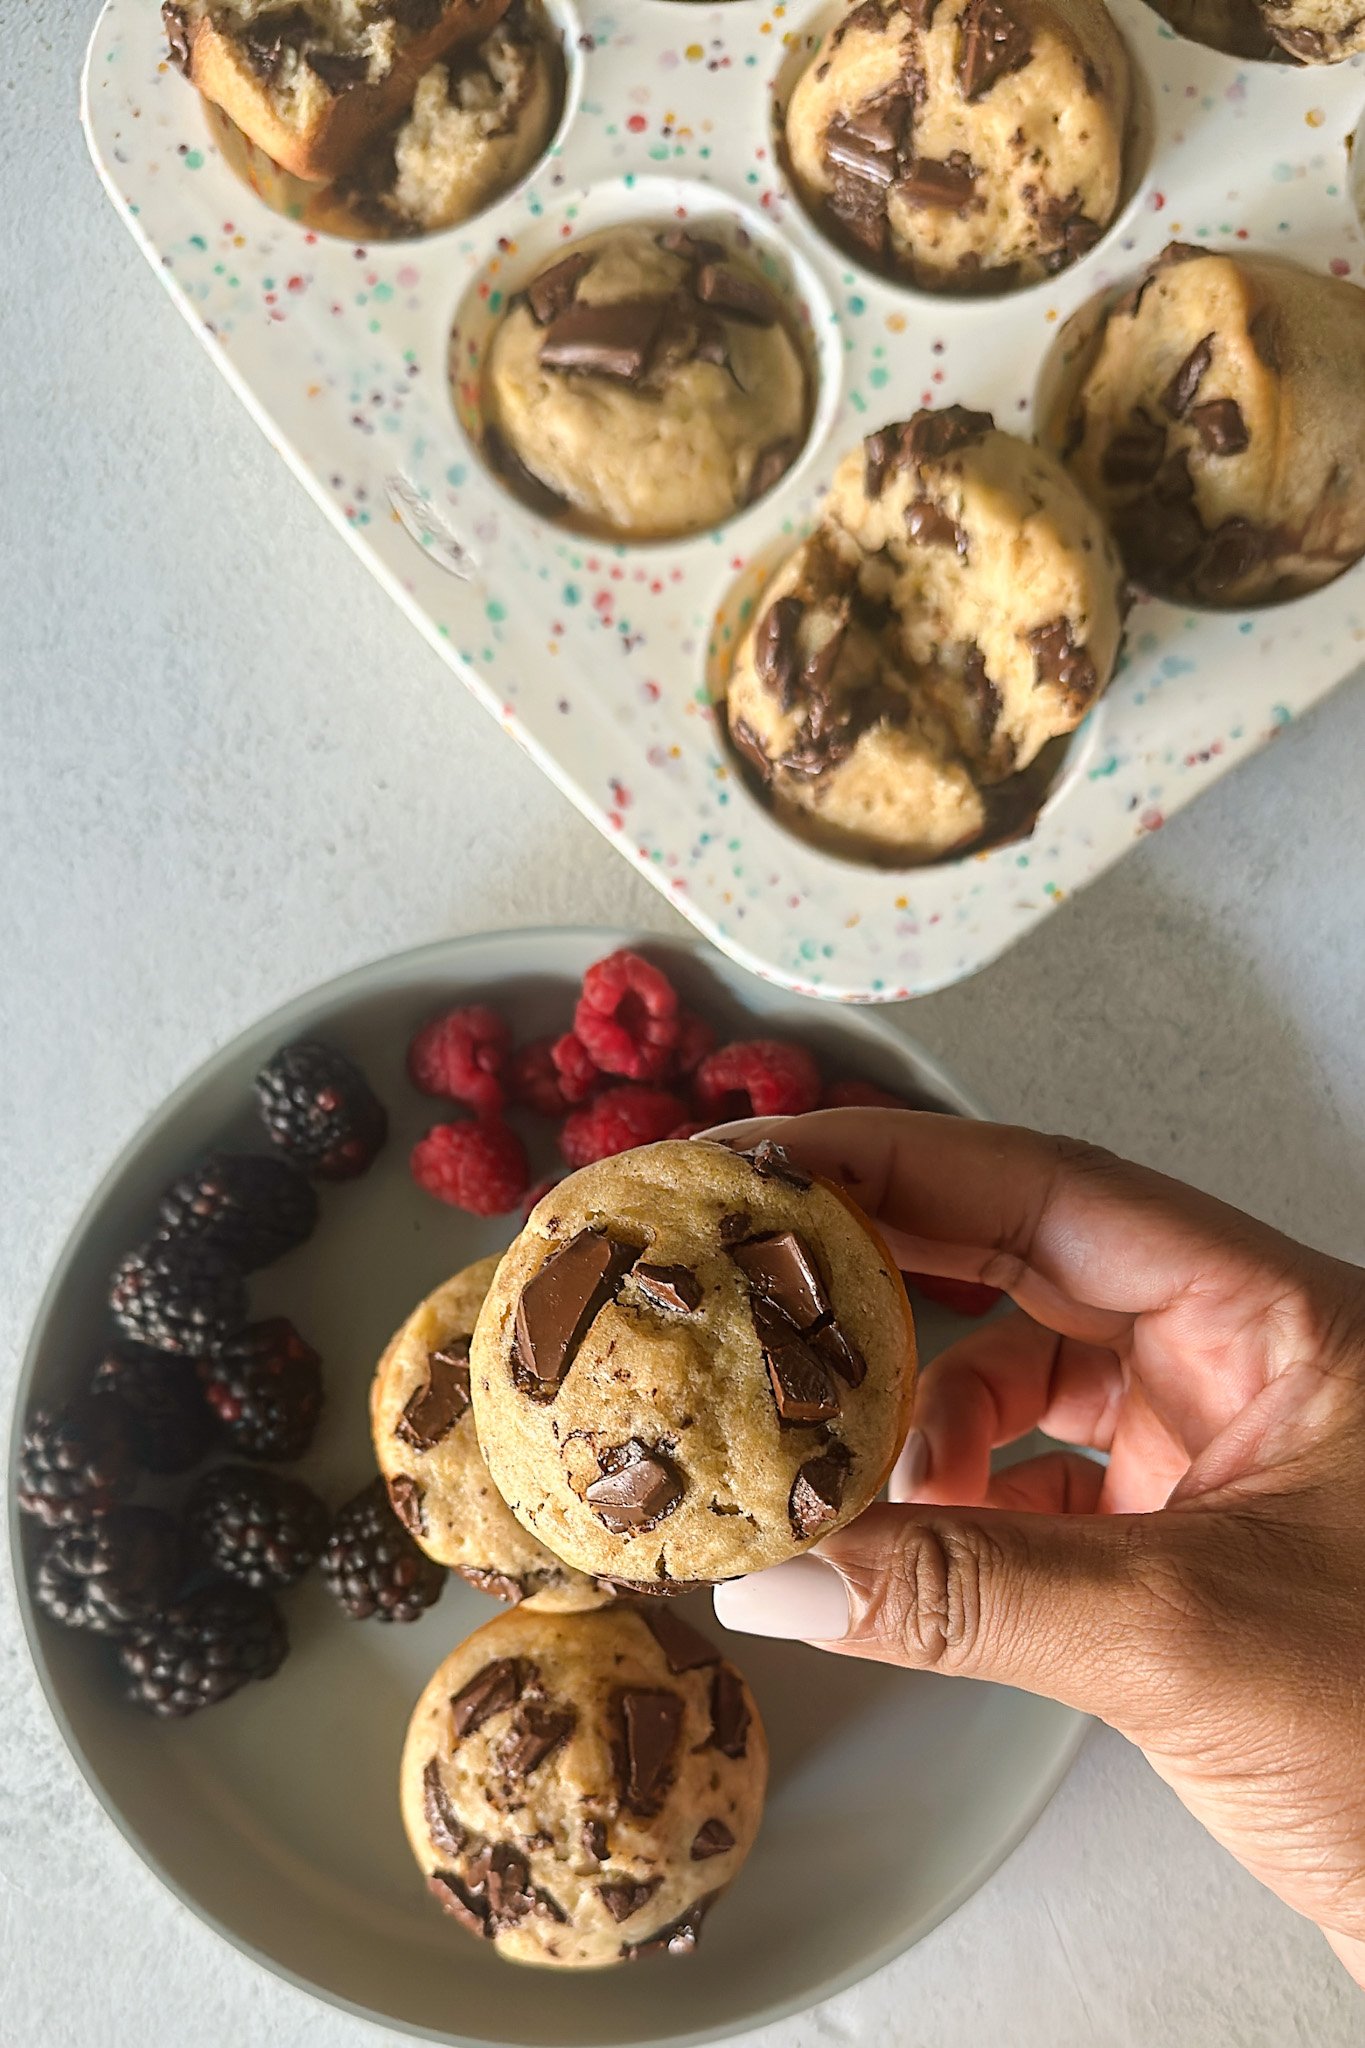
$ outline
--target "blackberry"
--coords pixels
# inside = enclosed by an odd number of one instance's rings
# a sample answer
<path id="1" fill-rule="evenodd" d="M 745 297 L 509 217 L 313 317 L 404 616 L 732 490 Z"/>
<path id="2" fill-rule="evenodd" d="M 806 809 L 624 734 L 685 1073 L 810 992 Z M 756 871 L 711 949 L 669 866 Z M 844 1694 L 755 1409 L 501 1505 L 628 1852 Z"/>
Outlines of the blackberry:
<path id="1" fill-rule="evenodd" d="M 357 1619 L 376 1618 L 383 1621 L 414 1621 L 440 1597 L 446 1578 L 445 1569 L 424 1554 L 394 1514 L 383 1479 L 378 1478 L 338 1510 L 321 1562 L 322 1575 L 347 1612 Z"/>
<path id="2" fill-rule="evenodd" d="M 285 1622 L 274 1601 L 261 1592 L 231 1583 L 207 1586 L 135 1630 L 118 1644 L 118 1657 L 128 1681 L 127 1696 L 133 1703 L 161 1718 L 181 1717 L 222 1701 L 250 1681 L 267 1679 L 277 1671 L 289 1649 Z"/>
<path id="3" fill-rule="evenodd" d="M 207 1401 L 238 1454 L 270 1463 L 298 1458 L 307 1449 L 318 1423 L 323 1399 L 320 1359 L 287 1318 L 276 1317 L 251 1325 L 198 1368 Z"/>
<path id="4" fill-rule="evenodd" d="M 193 1357 L 213 1352 L 243 1327 L 247 1313 L 247 1290 L 238 1266 L 212 1245 L 194 1240 L 183 1242 L 154 1238 L 125 1257 L 113 1275 L 109 1299 L 114 1318 L 127 1336 L 160 1352 Z"/>
<path id="5" fill-rule="evenodd" d="M 276 1590 L 294 1584 L 318 1558 L 328 1535 L 328 1512 L 323 1502 L 305 1484 L 246 1466 L 223 1465 L 206 1473 L 193 1490 L 187 1509 L 187 1527 L 200 1557 L 226 1576 L 257 1589 Z"/>
<path id="6" fill-rule="evenodd" d="M 86 1393 L 56 1408 L 39 1408 L 32 1412 L 19 1451 L 17 1494 L 19 1507 L 50 1525 L 79 1521 L 106 1511 L 133 1488 L 135 1469 L 132 1422 L 126 1407 L 111 1395 Z"/>
<path id="7" fill-rule="evenodd" d="M 36 1603 L 51 1619 L 67 1627 L 87 1629 L 103 1635 L 118 1635 L 150 1619 L 175 1596 L 182 1569 L 182 1534 L 175 1518 L 152 1507 L 117 1507 L 85 1523 L 56 1528 L 43 1546 L 34 1569 L 33 1588 Z"/>
<path id="8" fill-rule="evenodd" d="M 214 1418 L 205 1401 L 194 1370 L 186 1362 L 132 1342 L 111 1345 L 97 1367 L 91 1384 L 94 1393 L 116 1395 L 129 1414 L 135 1459 L 148 1472 L 167 1475 L 187 1471 L 207 1453 L 217 1434 Z"/>
<path id="9" fill-rule="evenodd" d="M 305 1242 L 315 1230 L 319 1200 L 309 1181 L 285 1160 L 265 1155 L 213 1153 L 175 1181 L 162 1196 L 159 1212 L 162 1234 L 178 1242 L 195 1239 L 222 1252 L 245 1273 L 269 1264 Z"/>
<path id="10" fill-rule="evenodd" d="M 364 1174 L 383 1145 L 387 1134 L 387 1114 L 358 1068 L 341 1052 L 315 1041 L 300 1041 L 279 1050 L 257 1075 L 255 1085 L 260 1110 L 272 1142 L 307 1176 L 340 1181 Z"/>

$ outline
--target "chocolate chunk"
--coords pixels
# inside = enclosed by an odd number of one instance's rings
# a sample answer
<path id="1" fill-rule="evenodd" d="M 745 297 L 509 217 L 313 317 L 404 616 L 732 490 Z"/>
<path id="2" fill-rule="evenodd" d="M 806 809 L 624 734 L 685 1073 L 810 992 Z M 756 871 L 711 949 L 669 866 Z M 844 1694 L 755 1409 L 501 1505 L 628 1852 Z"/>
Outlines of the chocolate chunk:
<path id="1" fill-rule="evenodd" d="M 471 1933 L 480 1938 L 487 1938 L 490 1934 L 487 1900 L 481 1895 L 474 1895 L 455 1871 L 439 1871 L 427 1876 L 428 1889 L 444 1909 Z"/>
<path id="2" fill-rule="evenodd" d="M 336 53 L 319 50 L 310 50 L 305 53 L 304 61 L 308 67 L 334 95 L 339 95 L 368 79 L 369 59 L 362 53 Z"/>
<path id="3" fill-rule="evenodd" d="M 722 263 L 703 264 L 697 274 L 693 290 L 702 304 L 741 324 L 767 328 L 777 324 L 779 316 L 777 302 L 764 284 Z"/>
<path id="4" fill-rule="evenodd" d="M 796 701 L 797 683 L 801 667 L 797 633 L 805 611 L 801 601 L 793 596 L 784 596 L 775 600 L 759 623 L 755 636 L 754 651 L 755 667 L 760 680 L 776 695 L 782 710 L 790 710 Z"/>
<path id="5" fill-rule="evenodd" d="M 764 1139 L 752 1150 L 739 1155 L 748 1158 L 760 1178 L 777 1181 L 799 1191 L 805 1191 L 812 1186 L 811 1177 L 799 1168 L 786 1150 L 771 1140 Z"/>
<path id="6" fill-rule="evenodd" d="M 605 1860 L 608 1853 L 606 1827 L 602 1819 L 585 1819 L 582 1824 L 582 1839 L 584 1855 L 591 1860 L 600 1864 Z"/>
<path id="7" fill-rule="evenodd" d="M 724 325 L 717 315 L 680 290 L 670 296 L 653 344 L 649 365 L 650 375 L 655 378 L 692 361 L 706 361 L 719 368 L 730 370 L 729 351 Z"/>
<path id="8" fill-rule="evenodd" d="M 832 221 L 848 240 L 875 265 L 886 260 L 889 228 L 886 206 L 886 189 L 853 174 L 840 165 L 830 163 L 831 181 L 825 204 Z"/>
<path id="9" fill-rule="evenodd" d="M 865 1358 L 846 1336 L 837 1321 L 832 1320 L 820 1328 L 808 1334 L 807 1341 L 824 1364 L 835 1372 L 852 1388 L 861 1385 L 866 1376 L 867 1366 Z"/>
<path id="10" fill-rule="evenodd" d="M 747 1734 L 751 1718 L 744 1683 L 736 1669 L 727 1663 L 721 1663 L 712 1681 L 710 1708 L 712 1724 L 708 1744 L 732 1759 L 742 1759 L 747 1753 Z"/>
<path id="11" fill-rule="evenodd" d="M 1182 419 L 1188 410 L 1211 361 L 1214 335 L 1210 333 L 1202 338 L 1190 352 L 1168 383 L 1162 395 L 1163 409 L 1173 418 Z"/>
<path id="12" fill-rule="evenodd" d="M 893 468 L 899 466 L 904 428 L 900 423 L 893 423 L 866 436 L 864 440 L 864 483 L 867 496 L 874 500 L 880 497 L 887 476 Z"/>
<path id="13" fill-rule="evenodd" d="M 665 1313 L 684 1315 L 694 1312 L 702 1300 L 703 1288 L 695 1273 L 681 1265 L 656 1265 L 640 1263 L 633 1268 L 632 1276 L 640 1292 L 653 1307 Z"/>
<path id="14" fill-rule="evenodd" d="M 841 1507 L 850 1461 L 848 1452 L 842 1444 L 834 1444 L 826 1452 L 807 1461 L 798 1472 L 792 1486 L 788 1507 L 790 1523 L 797 1539 L 807 1540 L 836 1518 Z"/>
<path id="15" fill-rule="evenodd" d="M 976 712 L 979 729 L 983 745 L 989 745 L 998 723 L 1002 702 L 998 689 L 987 675 L 984 655 L 979 647 L 972 642 L 964 655 L 962 680 L 964 688 Z"/>
<path id="16" fill-rule="evenodd" d="M 1060 617 L 1029 632 L 1025 637 L 1035 659 L 1035 684 L 1046 682 L 1056 684 L 1075 698 L 1087 699 L 1095 693 L 1098 681 L 1095 665 L 1088 651 L 1074 641 L 1074 624 L 1069 618 Z"/>
<path id="17" fill-rule="evenodd" d="M 185 75 L 189 74 L 191 56 L 188 21 L 184 7 L 174 4 L 174 0 L 163 0 L 161 15 L 163 26 L 166 34 L 170 61 Z"/>
<path id="18" fill-rule="evenodd" d="M 538 355 L 543 368 L 552 372 L 596 375 L 628 383 L 638 383 L 649 365 L 655 341 L 669 306 L 666 297 L 635 297 L 604 303 L 577 302 L 569 305 L 548 327 Z"/>
<path id="19" fill-rule="evenodd" d="M 983 97 L 1002 76 L 1022 69 L 1032 59 L 1032 41 L 1027 29 L 997 0 L 972 0 L 961 17 L 956 77 L 963 97 L 969 104 Z"/>
<path id="20" fill-rule="evenodd" d="M 644 1907 L 662 1883 L 662 1875 L 656 1875 L 646 1880 L 636 1880 L 624 1877 L 598 1883 L 598 1892 L 612 1917 L 619 1925 Z"/>
<path id="21" fill-rule="evenodd" d="M 571 1367 L 577 1351 L 600 1310 L 614 1294 L 620 1280 L 638 1256 L 637 1250 L 593 1229 L 584 1229 L 552 1253 L 523 1289 L 516 1312 L 512 1359 L 513 1379 L 521 1391 L 540 1401 L 552 1401 Z"/>
<path id="22" fill-rule="evenodd" d="M 427 1352 L 427 1382 L 409 1398 L 393 1434 L 418 1451 L 429 1451 L 449 1434 L 469 1408 L 471 1402 L 469 1372 L 470 1339 L 466 1336 L 452 1339 L 444 1348 Z"/>
<path id="23" fill-rule="evenodd" d="M 452 1857 L 459 1854 L 466 1840 L 465 1831 L 458 1819 L 441 1780 L 439 1759 L 433 1756 L 425 1766 L 423 1774 L 423 1811 L 428 1835 L 433 1845 L 444 1854 Z"/>
<path id="24" fill-rule="evenodd" d="M 544 481 L 522 461 L 521 457 L 495 426 L 487 425 L 484 430 L 483 445 L 485 455 L 490 465 L 529 508 L 547 519 L 562 515 L 569 501 Z"/>
<path id="25" fill-rule="evenodd" d="M 1287 51 L 1305 63 L 1320 64 L 1328 61 L 1331 54 L 1326 36 L 1319 30 L 1306 26 L 1281 26 L 1270 24 L 1271 32 L 1277 42 Z"/>
<path id="26" fill-rule="evenodd" d="M 527 1860 L 520 1850 L 507 1843 L 486 1844 L 467 1864 L 467 1893 L 474 1902 L 483 1899 L 489 1931 L 495 1933 L 520 1922 L 538 1903 L 537 1895 L 531 1886 Z"/>
<path id="27" fill-rule="evenodd" d="M 901 144 L 911 109 L 910 94 L 904 90 L 866 101 L 850 113 L 836 113 L 826 128 L 823 147 L 827 163 L 860 183 L 884 192 L 897 176 Z"/>
<path id="28" fill-rule="evenodd" d="M 584 1497 L 604 1526 L 613 1533 L 622 1534 L 650 1530 L 679 1504 L 686 1485 L 676 1465 L 658 1448 L 651 1449 L 639 1439 L 633 1438 L 599 1455 L 600 1477 L 587 1486 Z"/>
<path id="29" fill-rule="evenodd" d="M 720 1653 L 706 1637 L 675 1611 L 663 1607 L 640 1610 L 639 1618 L 655 1638 L 672 1673 L 677 1674 L 718 1663 Z"/>
<path id="30" fill-rule="evenodd" d="M 1055 274 L 1077 260 L 1092 249 L 1101 238 L 1103 231 L 1099 225 L 1081 213 L 1075 213 L 1063 221 L 1049 225 L 1049 231 L 1057 236 L 1056 245 L 1043 256 L 1043 267 L 1048 274 Z"/>
<path id="31" fill-rule="evenodd" d="M 452 1729 L 453 1739 L 458 1741 L 475 1732 L 495 1714 L 513 1707 L 523 1690 L 525 1678 L 517 1659 L 502 1658 L 491 1661 L 480 1669 L 451 1700 Z"/>
<path id="32" fill-rule="evenodd" d="M 1282 362 L 1282 353 L 1280 345 L 1278 316 L 1272 306 L 1266 305 L 1258 308 L 1248 323 L 1248 333 L 1253 349 L 1265 367 L 1273 372 L 1279 372 Z"/>
<path id="33" fill-rule="evenodd" d="M 978 441 L 994 428 L 993 415 L 954 404 L 937 410 L 924 409 L 914 414 L 902 433 L 902 454 L 917 465 L 929 460 L 935 460 Z"/>
<path id="34" fill-rule="evenodd" d="M 1194 503 L 1194 484 L 1189 468 L 1188 451 L 1182 448 L 1169 457 L 1146 493 L 1133 504 L 1116 509 L 1115 526 L 1127 567 L 1135 574 L 1175 574 L 1190 564 L 1203 546 L 1206 534 Z"/>
<path id="35" fill-rule="evenodd" d="M 665 1951 L 672 1955 L 690 1954 L 696 1947 L 700 1937 L 701 1925 L 717 1894 L 713 1893 L 695 1903 L 674 1923 L 639 1942 L 624 1944 L 621 1951 L 622 1959 L 632 1961 L 654 1952 Z"/>
<path id="36" fill-rule="evenodd" d="M 752 1232 L 752 1216 L 746 1211 L 723 1213 L 718 1224 L 718 1233 L 722 1244 L 728 1248 Z"/>
<path id="37" fill-rule="evenodd" d="M 742 1269 L 753 1292 L 771 1302 L 801 1332 L 807 1332 L 830 1312 L 830 1304 L 821 1278 L 808 1247 L 796 1232 L 789 1231 L 750 1240 L 734 1247 L 731 1256 Z"/>
<path id="38" fill-rule="evenodd" d="M 543 1700 L 523 1700 L 499 1754 L 500 1765 L 511 1779 L 522 1780 L 531 1775 L 570 1734 L 576 1723 L 576 1710 L 571 1706 L 556 1706 Z"/>
<path id="39" fill-rule="evenodd" d="M 735 1846 L 735 1839 L 731 1831 L 724 1821 L 718 1818 L 710 1818 L 703 1823 L 693 1840 L 690 1853 L 691 1860 L 697 1861 L 706 1860 L 716 1855 L 726 1853 Z"/>
<path id="40" fill-rule="evenodd" d="M 1142 407 L 1137 406 L 1123 430 L 1112 438 L 1103 452 L 1100 467 L 1103 481 L 1117 488 L 1150 483 L 1160 468 L 1165 455 L 1167 429 Z"/>
<path id="41" fill-rule="evenodd" d="M 945 161 L 916 156 L 908 162 L 896 180 L 896 195 L 912 206 L 961 211 L 969 205 L 974 195 L 976 178 L 975 168 L 964 152 L 954 151 Z"/>
<path id="42" fill-rule="evenodd" d="M 735 747 L 748 761 L 763 782 L 771 780 L 772 763 L 764 750 L 758 735 L 752 726 L 742 718 L 735 718 L 730 721 L 730 737 Z"/>
<path id="43" fill-rule="evenodd" d="M 942 545 L 952 547 L 960 558 L 965 559 L 968 551 L 968 538 L 966 532 L 948 513 L 928 499 L 915 499 L 907 508 L 905 522 L 908 537 L 920 545 Z"/>
<path id="44" fill-rule="evenodd" d="M 798 1330 L 778 1309 L 760 1297 L 753 1301 L 754 1321 L 781 1426 L 797 1426 L 832 1420 L 841 1413 L 839 1396 L 825 1367 Z"/>
<path id="45" fill-rule="evenodd" d="M 1189 422 L 1197 431 L 1204 448 L 1208 453 L 1222 457 L 1237 454 L 1247 449 L 1249 438 L 1243 415 L 1237 402 L 1232 399 L 1214 400 L 1192 408 L 1188 416 Z"/>
<path id="46" fill-rule="evenodd" d="M 424 1506 L 425 1490 L 411 1475 L 399 1474 L 387 1479 L 387 1492 L 394 1513 L 411 1535 L 420 1536 L 427 1532 L 427 1523 Z"/>
<path id="47" fill-rule="evenodd" d="M 882 32 L 888 28 L 888 18 L 883 12 L 877 0 L 860 0 L 860 4 L 856 6 L 844 17 L 833 31 L 828 44 L 830 50 L 837 49 L 849 33 L 855 30 L 867 30 L 871 32 Z"/>
<path id="48" fill-rule="evenodd" d="M 639 1580 L 609 1575 L 596 1575 L 593 1582 L 599 1589 L 619 1598 L 671 1599 L 698 1589 L 702 1582 L 665 1577 L 647 1580 Z"/>
<path id="49" fill-rule="evenodd" d="M 595 259 L 582 250 L 569 253 L 536 277 L 526 289 L 525 299 L 538 326 L 547 327 L 573 303 L 579 282 Z"/>
<path id="50" fill-rule="evenodd" d="M 442 12 L 442 0 L 383 0 L 383 13 L 400 26 L 414 33 L 422 33 L 434 26 Z"/>
<path id="51" fill-rule="evenodd" d="M 1194 579 L 1196 586 L 1212 596 L 1219 596 L 1231 585 L 1241 582 L 1265 557 L 1269 547 L 1269 536 L 1243 517 L 1234 517 L 1225 521 L 1209 535 L 1200 556 Z"/>
<path id="52" fill-rule="evenodd" d="M 786 436 L 766 445 L 757 453 L 745 490 L 744 501 L 747 506 L 767 494 L 787 471 L 799 450 L 800 442 L 797 436 Z"/>
<path id="53" fill-rule="evenodd" d="M 659 246 L 666 252 L 677 256 L 690 263 L 698 265 L 723 261 L 728 252 L 723 244 L 709 237 L 697 236 L 678 225 L 662 231 L 656 238 Z"/>
<path id="54" fill-rule="evenodd" d="M 682 1698 L 672 1691 L 632 1689 L 619 1695 L 623 1734 L 621 1782 L 624 1802 L 635 1814 L 647 1816 L 657 1811 L 673 1775 L 672 1764 L 683 1724 L 684 1706 Z"/>
<path id="55" fill-rule="evenodd" d="M 527 1589 L 519 1580 L 494 1568 L 471 1565 L 459 1565 L 455 1568 L 461 1577 L 478 1590 L 498 1599 L 509 1605 L 515 1605 L 525 1597 Z"/>
<path id="56" fill-rule="evenodd" d="M 296 55 L 303 40 L 313 32 L 313 24 L 305 8 L 296 4 L 274 14 L 266 14 L 243 28 L 242 40 L 252 66 L 268 84 L 277 77 L 287 55 Z"/>

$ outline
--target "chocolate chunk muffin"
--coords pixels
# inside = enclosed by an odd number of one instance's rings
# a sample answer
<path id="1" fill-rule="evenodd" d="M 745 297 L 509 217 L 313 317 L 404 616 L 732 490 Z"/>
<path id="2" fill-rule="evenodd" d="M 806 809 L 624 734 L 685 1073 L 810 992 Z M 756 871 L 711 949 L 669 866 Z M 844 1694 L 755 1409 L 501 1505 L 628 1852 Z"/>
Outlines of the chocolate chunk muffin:
<path id="1" fill-rule="evenodd" d="M 400 1328 L 380 1360 L 371 1389 L 371 1422 L 376 1458 L 395 1510 L 424 1552 L 480 1589 L 512 1604 L 525 1599 L 532 1607 L 551 1611 L 591 1608 L 611 1597 L 586 1576 L 563 1564 L 515 1520 L 494 1485 L 480 1450 L 470 1396 L 470 1341 L 479 1310 L 499 1264 L 495 1255 L 466 1268 L 427 1297 Z"/>
<path id="2" fill-rule="evenodd" d="M 1053 456 L 995 427 L 990 415 L 952 405 L 876 431 L 839 465 L 817 531 L 778 572 L 737 651 L 725 703 L 731 739 L 785 816 L 817 826 L 819 838 L 847 849 L 922 861 L 961 850 L 987 828 L 989 789 L 1031 765 L 1048 741 L 1074 730 L 1112 675 L 1122 631 L 1124 576 L 1102 521 Z"/>
<path id="3" fill-rule="evenodd" d="M 1151 0 L 1157 11 L 1178 31 L 1196 41 L 1234 55 L 1263 60 L 1274 57 L 1306 65 L 1333 64 L 1365 49 L 1365 9 L 1355 0 Z"/>
<path id="4" fill-rule="evenodd" d="M 908 1423 L 915 1368 L 914 1328 L 897 1267 L 864 1217 L 831 1185 L 812 1181 L 771 1144 L 745 1155 L 709 1142 L 667 1141 L 606 1159 L 569 1176 L 538 1204 L 500 1266 L 474 1330 L 471 1380 L 480 1439 L 496 1483 L 519 1521 L 580 1571 L 656 1594 L 753 1571 L 792 1555 L 853 1518 L 877 1495 Z"/>
<path id="5" fill-rule="evenodd" d="M 1280 257 L 1216 254 L 1175 242 L 1108 311 L 1091 346 L 1077 361 L 1063 433 L 1071 473 L 1109 519 L 1131 574 L 1154 592 L 1183 601 L 1232 606 L 1281 600 L 1332 580 L 1365 550 L 1365 292 L 1348 282 L 1311 273 Z"/>
<path id="6" fill-rule="evenodd" d="M 931 290 L 1008 289 L 1059 271 L 1093 247 L 1118 210 L 1131 88 L 1126 49 L 1101 0 L 860 0 L 825 41 L 791 95 L 784 128 L 789 163 L 804 201 L 833 237 L 863 261 Z"/>
<path id="7" fill-rule="evenodd" d="M 749 258 L 708 235 L 678 227 L 623 227 L 587 237 L 543 269 L 512 302 L 488 349 L 483 386 L 486 453 L 503 477 L 534 509 L 606 533 L 634 539 L 680 534 L 716 525 L 768 491 L 793 461 L 806 435 L 810 407 L 806 364 L 781 302 Z"/>
<path id="8" fill-rule="evenodd" d="M 646 1609 L 620 1606 L 573 1618 L 518 1610 L 478 1629 L 443 1662 L 424 1691 L 409 1726 L 401 1768 L 401 1806 L 409 1840 L 433 1897 L 460 1925 L 512 1961 L 564 1968 L 602 1967 L 654 1953 L 685 1955 L 695 1949 L 704 1917 L 744 1863 L 761 1823 L 768 1752 L 759 1712 L 741 1674 L 670 1606 Z"/>

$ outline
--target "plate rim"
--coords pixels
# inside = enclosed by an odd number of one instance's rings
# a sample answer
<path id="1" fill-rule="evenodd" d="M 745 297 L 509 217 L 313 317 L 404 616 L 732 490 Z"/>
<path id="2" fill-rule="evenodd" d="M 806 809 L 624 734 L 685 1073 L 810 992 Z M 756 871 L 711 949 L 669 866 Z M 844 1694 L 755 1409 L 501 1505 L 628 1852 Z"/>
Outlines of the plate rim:
<path id="1" fill-rule="evenodd" d="M 543 940 L 665 947 L 705 960 L 717 950 L 699 937 L 632 928 L 542 924 L 462 933 L 378 956 L 300 991 L 248 1022 L 187 1072 L 123 1141 L 82 1202 L 55 1257 L 24 1340 L 6 1437 L 7 1525 L 10 1569 L 28 1660 L 65 1749 L 108 1822 L 176 1904 L 239 1954 L 298 1991 L 383 2031 L 449 2048 L 508 2048 L 494 2038 L 425 2027 L 376 2011 L 301 1973 L 234 1929 L 192 1896 L 168 1869 L 115 1802 L 70 1721 L 51 1675 L 23 1565 L 20 1510 L 10 1476 L 47 1324 L 94 1217 L 112 1187 L 146 1145 L 263 1030 L 287 1032 L 316 1007 L 368 991 L 378 979 L 406 975 L 488 945 L 531 950 Z M 735 2026 L 729 2023 L 638 2039 L 620 2048 L 702 2048 L 813 2010 L 885 1968 L 958 1910 L 1010 1856 L 1050 1803 L 1090 1731 L 1090 1718 L 1056 1702 L 1048 1702 L 1059 1727 L 1053 1760 L 1031 1790 L 1015 1822 L 943 1899 L 874 1951 L 830 1980 L 814 2000 L 801 1994 L 779 2001 Z M 850 1005 L 854 1029 L 902 1050 L 908 1045 L 927 1076 L 972 1116 L 985 1117 L 984 1105 L 913 1034 L 896 1029 L 890 1012 L 874 1006 Z M 784 1002 L 808 1002 L 829 1016 L 831 1005 L 767 981 Z"/>

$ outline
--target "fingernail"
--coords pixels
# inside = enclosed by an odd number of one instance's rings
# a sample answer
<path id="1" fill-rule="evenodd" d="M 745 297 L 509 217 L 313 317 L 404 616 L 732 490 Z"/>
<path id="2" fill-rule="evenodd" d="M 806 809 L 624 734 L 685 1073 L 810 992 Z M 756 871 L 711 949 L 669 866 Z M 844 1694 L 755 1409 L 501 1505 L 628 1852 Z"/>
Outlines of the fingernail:
<path id="1" fill-rule="evenodd" d="M 888 1499 L 899 1504 L 912 1501 L 927 1479 L 930 1467 L 930 1450 L 927 1436 L 918 1429 L 912 1429 L 908 1435 L 888 1481 Z"/>
<path id="2" fill-rule="evenodd" d="M 808 1554 L 782 1562 L 766 1571 L 720 1584 L 713 1591 L 713 1605 L 718 1621 L 729 1630 L 778 1638 L 811 1641 L 838 1641 L 847 1633 L 849 1618 L 848 1602 L 841 1574 L 820 1558 Z"/>

